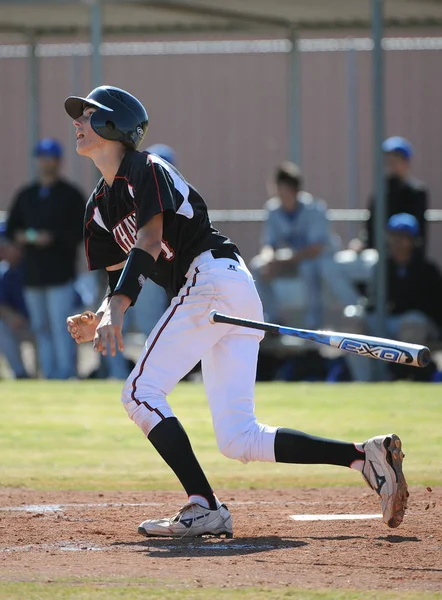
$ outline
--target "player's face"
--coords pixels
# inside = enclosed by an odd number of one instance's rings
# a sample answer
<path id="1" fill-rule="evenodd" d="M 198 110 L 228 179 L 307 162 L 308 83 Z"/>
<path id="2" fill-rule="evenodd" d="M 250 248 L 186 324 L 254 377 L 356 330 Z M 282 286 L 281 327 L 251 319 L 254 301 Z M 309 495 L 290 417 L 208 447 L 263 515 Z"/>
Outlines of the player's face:
<path id="1" fill-rule="evenodd" d="M 60 159 L 53 157 L 46 157 L 42 156 L 37 158 L 38 171 L 40 175 L 40 177 L 55 178 L 59 176 L 60 169 L 61 165 Z"/>
<path id="2" fill-rule="evenodd" d="M 95 133 L 90 124 L 91 115 L 95 112 L 96 109 L 91 107 L 85 107 L 82 116 L 74 120 L 73 124 L 76 130 L 76 149 L 78 154 L 85 156 L 89 156 L 102 146 L 104 141 L 102 138 Z"/>

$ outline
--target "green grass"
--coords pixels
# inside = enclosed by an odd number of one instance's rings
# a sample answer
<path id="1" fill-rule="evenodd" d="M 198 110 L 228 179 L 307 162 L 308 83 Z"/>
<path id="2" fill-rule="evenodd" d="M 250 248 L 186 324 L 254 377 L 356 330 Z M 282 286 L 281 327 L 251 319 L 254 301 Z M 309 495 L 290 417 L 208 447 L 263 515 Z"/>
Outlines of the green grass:
<path id="1" fill-rule="evenodd" d="M 149 600 L 295 600 L 419 600 L 434 600 L 442 598 L 442 594 L 436 593 L 389 592 L 383 591 L 371 592 L 367 591 L 333 590 L 328 591 L 298 590 L 291 588 L 274 589 L 260 588 L 227 589 L 211 588 L 195 588 L 191 589 L 164 587 L 152 587 L 148 584 L 141 583 L 104 586 L 74 582 L 70 584 L 52 583 L 20 583 L 0 584 L 0 600 L 56 600 L 114 600 L 119 599 L 142 600 L 149 598 Z"/>
<path id="2" fill-rule="evenodd" d="M 0 424 L 0 486 L 22 486 L 39 489 L 177 489 L 174 477 L 135 425 L 128 419 L 119 399 L 121 384 L 106 382 L 0 382 L 2 413 Z M 256 395 L 257 415 L 260 420 L 269 424 L 289 426 L 319 435 L 347 440 L 362 441 L 373 435 L 394 430 L 402 436 L 406 455 L 406 471 L 410 484 L 435 485 L 442 483 L 441 387 L 434 385 L 402 384 L 352 385 L 294 384 L 258 384 Z M 215 488 L 266 488 L 303 486 L 360 485 L 360 478 L 349 470 L 336 467 L 257 464 L 243 465 L 222 456 L 217 449 L 203 386 L 194 384 L 180 384 L 170 398 L 171 404 L 187 429 L 197 453 Z"/>
<path id="3" fill-rule="evenodd" d="M 121 384 L 106 382 L 8 382 L 0 382 L 2 413 L 0 424 L 0 485 L 45 489 L 125 490 L 136 489 L 179 489 L 177 482 L 135 425 L 129 420 L 119 400 Z M 323 436 L 359 441 L 376 434 L 394 430 L 403 437 L 408 480 L 413 485 L 437 485 L 442 483 L 441 465 L 442 431 L 440 424 L 442 388 L 436 385 L 399 384 L 379 385 L 259 384 L 256 393 L 257 416 L 262 422 L 293 427 Z M 286 587 L 269 589 L 244 587 L 229 589 L 188 587 L 174 582 L 144 579 L 103 581 L 80 579 L 46 582 L 0 582 L 0 600 L 72 600 L 113 600 L 118 598 L 160 600 L 279 600 L 295 599 L 416 600 L 442 599 L 442 594 L 371 591 L 331 590 L 327 591 L 301 590 Z M 349 470 L 335 467 L 262 464 L 243 465 L 222 456 L 217 449 L 203 386 L 182 383 L 170 398 L 171 403 L 188 431 L 195 449 L 215 488 L 274 488 L 337 485 L 363 485 L 359 476 Z"/>

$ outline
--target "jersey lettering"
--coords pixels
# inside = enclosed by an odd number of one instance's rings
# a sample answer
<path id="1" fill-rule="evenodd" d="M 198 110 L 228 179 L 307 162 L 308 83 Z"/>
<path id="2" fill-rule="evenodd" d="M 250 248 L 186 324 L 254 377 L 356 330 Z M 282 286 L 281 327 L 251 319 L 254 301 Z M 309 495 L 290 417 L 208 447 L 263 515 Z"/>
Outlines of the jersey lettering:
<path id="1" fill-rule="evenodd" d="M 123 218 L 113 229 L 113 234 L 115 239 L 121 248 L 128 254 L 133 247 L 136 241 L 137 234 L 136 225 L 136 215 L 135 211 Z"/>

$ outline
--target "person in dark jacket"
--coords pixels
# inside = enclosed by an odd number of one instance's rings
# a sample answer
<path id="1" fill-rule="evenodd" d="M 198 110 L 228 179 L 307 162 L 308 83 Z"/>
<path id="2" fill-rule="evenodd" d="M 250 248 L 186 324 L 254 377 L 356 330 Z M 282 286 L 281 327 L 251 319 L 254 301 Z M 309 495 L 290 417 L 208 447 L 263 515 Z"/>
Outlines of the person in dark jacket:
<path id="1" fill-rule="evenodd" d="M 394 136 L 385 140 L 382 147 L 385 154 L 386 172 L 387 176 L 385 184 L 386 202 L 386 215 L 387 221 L 393 214 L 404 213 L 413 215 L 418 221 L 423 253 L 425 250 L 427 239 L 427 230 L 425 216 L 425 212 L 428 207 L 428 194 L 425 184 L 411 176 L 411 160 L 413 156 L 413 148 L 409 141 L 399 136 Z M 375 249 L 375 228 L 376 202 L 372 196 L 369 205 L 370 217 L 367 222 L 366 235 L 366 247 Z"/>
<path id="2" fill-rule="evenodd" d="M 423 257 L 419 250 L 420 226 L 415 216 L 404 212 L 391 216 L 387 225 L 389 254 L 387 264 L 386 337 L 416 344 L 426 344 L 429 340 L 440 339 L 442 335 L 442 274 L 436 265 Z M 372 273 L 371 288 L 365 316 L 362 311 L 350 311 L 353 331 L 377 336 L 375 311 L 376 301 L 376 265 Z M 370 359 L 354 356 L 347 357 L 347 363 L 354 379 L 366 381 L 370 379 Z"/>
<path id="3" fill-rule="evenodd" d="M 62 146 L 55 140 L 47 138 L 40 141 L 34 150 L 38 163 L 38 180 L 18 192 L 12 203 L 7 223 L 7 236 L 23 247 L 23 277 L 25 289 L 25 297 L 32 328 L 35 333 L 41 371 L 45 378 L 65 379 L 76 376 L 76 345 L 65 330 L 65 318 L 72 313 L 75 300 L 74 282 L 77 248 L 82 238 L 82 230 L 85 199 L 77 188 L 60 177 Z"/>

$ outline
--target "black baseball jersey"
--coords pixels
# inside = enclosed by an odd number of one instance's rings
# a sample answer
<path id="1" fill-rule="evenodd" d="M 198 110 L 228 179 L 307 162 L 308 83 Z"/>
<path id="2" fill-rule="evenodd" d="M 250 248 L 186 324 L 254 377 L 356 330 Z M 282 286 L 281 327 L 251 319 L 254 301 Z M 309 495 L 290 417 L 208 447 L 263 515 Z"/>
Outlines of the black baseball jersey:
<path id="1" fill-rule="evenodd" d="M 102 177 L 87 203 L 84 225 L 84 240 L 89 269 L 94 270 L 114 265 L 124 261 L 135 243 L 138 231 L 157 214 L 163 213 L 163 229 L 162 250 L 150 279 L 164 288 L 170 297 L 176 295 L 185 281 L 185 275 L 193 259 L 206 250 L 219 249 L 239 253 L 238 248 L 211 225 L 205 202 L 199 194 L 172 165 L 156 155 L 132 151 L 125 154 L 111 188 L 106 183 Z"/>

